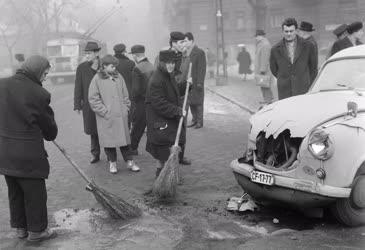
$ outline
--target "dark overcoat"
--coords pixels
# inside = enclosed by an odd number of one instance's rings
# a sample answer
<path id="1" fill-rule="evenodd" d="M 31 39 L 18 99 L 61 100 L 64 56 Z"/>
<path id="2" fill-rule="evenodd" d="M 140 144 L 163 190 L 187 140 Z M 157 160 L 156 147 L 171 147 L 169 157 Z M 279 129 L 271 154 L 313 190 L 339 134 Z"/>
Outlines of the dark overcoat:
<path id="1" fill-rule="evenodd" d="M 192 85 L 191 89 L 189 93 L 189 104 L 194 105 L 202 105 L 204 102 L 204 83 L 206 72 L 206 59 L 205 52 L 201 49 L 196 46 L 194 46 L 190 54 L 190 61 L 192 65 L 191 73 L 192 81 Z"/>
<path id="2" fill-rule="evenodd" d="M 251 57 L 248 51 L 245 50 L 238 53 L 237 60 L 239 64 L 239 74 L 248 74 L 252 73 L 252 72 L 250 68 L 251 64 Z"/>
<path id="3" fill-rule="evenodd" d="M 135 63 L 126 56 L 122 54 L 115 54 L 115 57 L 118 58 L 119 62 L 119 63 L 116 67 L 117 71 L 121 74 L 124 79 L 125 83 L 127 87 L 129 96 L 132 96 L 132 78 L 133 74 L 132 73 L 135 66 Z"/>
<path id="4" fill-rule="evenodd" d="M 88 99 L 89 87 L 92 80 L 97 71 L 91 67 L 92 63 L 90 62 L 83 62 L 77 67 L 76 74 L 75 86 L 74 91 L 74 110 L 82 110 L 83 115 L 84 127 L 84 132 L 89 135 L 93 135 L 97 134 L 97 129 L 95 113 L 91 109 Z"/>
<path id="5" fill-rule="evenodd" d="M 316 66 L 318 69 L 318 44 L 317 42 L 312 35 L 310 36 L 305 40 L 313 44 L 314 48 L 315 58 L 317 60 L 316 62 Z"/>
<path id="6" fill-rule="evenodd" d="M 40 82 L 25 72 L 18 71 L 14 76 L 0 80 L 0 174 L 23 178 L 48 178 L 49 172 L 49 167 L 48 156 L 44 146 L 44 139 L 50 141 L 55 139 L 58 131 L 53 111 L 49 105 L 51 96 L 49 92 L 43 88 Z"/>
<path id="7" fill-rule="evenodd" d="M 294 58 L 294 62 L 292 63 L 288 55 L 287 49 L 284 40 L 282 40 L 274 46 L 272 47 L 270 57 L 270 68 L 273 74 L 277 79 L 278 94 L 279 100 L 293 96 L 306 93 L 309 89 L 317 74 L 317 61 L 315 57 L 314 45 L 297 36 L 297 43 Z"/>
<path id="8" fill-rule="evenodd" d="M 348 37 L 345 37 L 345 38 L 338 40 L 334 43 L 331 49 L 330 56 L 331 56 L 340 51 L 347 48 L 354 46 L 353 44 Z M 360 45 L 362 44 L 361 42 L 357 40 L 356 43 L 356 45 Z"/>
<path id="9" fill-rule="evenodd" d="M 176 137 L 179 121 L 182 114 L 182 103 L 181 96 L 187 84 L 177 84 L 173 75 L 168 73 L 167 71 L 159 66 L 154 72 L 150 80 L 146 95 L 146 108 L 147 130 L 147 151 L 151 153 L 154 158 L 162 161 L 166 161 L 169 155 L 169 149 L 174 143 Z M 179 144 L 185 144 L 185 126 L 181 134 Z"/>

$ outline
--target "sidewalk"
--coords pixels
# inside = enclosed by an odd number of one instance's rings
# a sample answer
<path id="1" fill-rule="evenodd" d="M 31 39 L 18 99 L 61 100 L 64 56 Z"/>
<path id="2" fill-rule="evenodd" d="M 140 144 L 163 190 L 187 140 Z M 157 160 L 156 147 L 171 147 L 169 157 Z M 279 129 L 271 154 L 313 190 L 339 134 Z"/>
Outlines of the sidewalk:
<path id="1" fill-rule="evenodd" d="M 226 98 L 230 99 L 233 102 L 250 113 L 253 113 L 257 111 L 261 104 L 259 103 L 264 100 L 262 100 L 262 95 L 259 87 L 255 83 L 252 79 L 245 81 L 242 80 L 238 77 L 233 76 L 228 78 L 227 85 L 221 86 L 217 86 L 214 78 L 206 80 L 205 84 L 209 92 L 210 90 L 225 99 Z"/>

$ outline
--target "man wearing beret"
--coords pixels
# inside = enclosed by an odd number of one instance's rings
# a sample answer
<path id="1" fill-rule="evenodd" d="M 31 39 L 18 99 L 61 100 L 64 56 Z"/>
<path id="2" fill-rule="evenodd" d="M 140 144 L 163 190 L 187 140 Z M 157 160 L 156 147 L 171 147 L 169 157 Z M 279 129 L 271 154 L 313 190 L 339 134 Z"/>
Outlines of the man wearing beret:
<path id="1" fill-rule="evenodd" d="M 364 34 L 362 22 L 355 22 L 348 25 L 347 30 L 348 36 L 342 39 L 335 42 L 332 48 L 331 52 L 331 56 L 336 53 L 344 49 L 354 46 L 362 44 L 360 40 Z"/>
<path id="2" fill-rule="evenodd" d="M 145 47 L 142 45 L 134 45 L 131 49 L 131 53 L 136 64 L 133 70 L 132 75 L 132 91 L 131 99 L 134 104 L 134 109 L 132 115 L 131 143 L 131 151 L 133 155 L 138 155 L 138 149 L 139 143 L 144 132 L 146 127 L 146 107 L 145 100 L 148 83 L 153 73 L 154 69 L 154 65 L 150 63 L 148 59 L 145 55 Z"/>
<path id="3" fill-rule="evenodd" d="M 86 44 L 85 51 L 86 61 L 82 63 L 77 67 L 76 74 L 74 94 L 74 109 L 77 113 L 81 113 L 81 109 L 82 110 L 84 125 L 84 130 L 85 134 L 90 135 L 91 141 L 91 150 L 92 158 L 90 163 L 97 163 L 100 159 L 100 147 L 97 129 L 95 113 L 91 109 L 88 99 L 89 87 L 92 79 L 96 73 L 99 68 L 99 52 L 101 48 L 99 46 L 95 41 L 91 41 Z"/>

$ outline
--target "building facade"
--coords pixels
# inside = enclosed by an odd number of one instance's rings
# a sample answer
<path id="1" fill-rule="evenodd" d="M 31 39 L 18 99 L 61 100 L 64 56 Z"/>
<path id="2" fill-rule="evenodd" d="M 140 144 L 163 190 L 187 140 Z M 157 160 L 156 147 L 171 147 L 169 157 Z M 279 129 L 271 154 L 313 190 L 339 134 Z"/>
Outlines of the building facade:
<path id="1" fill-rule="evenodd" d="M 350 23 L 356 21 L 364 21 L 365 11 L 365 0 L 222 0 L 222 17 L 224 21 L 224 31 L 226 51 L 228 51 L 230 63 L 235 60 L 235 55 L 238 50 L 237 45 L 243 42 L 252 54 L 255 46 L 254 34 L 257 27 L 265 30 L 270 41 L 274 44 L 282 38 L 281 29 L 281 24 L 284 19 L 288 17 L 294 17 L 299 21 L 307 21 L 312 23 L 316 30 L 313 34 L 318 42 L 322 58 L 335 39 L 332 33 L 333 29 L 343 23 Z M 216 36 L 217 32 L 216 27 L 217 12 L 215 0 L 163 0 L 164 14 L 170 30 L 191 31 L 195 36 L 198 43 L 201 47 L 205 47 L 216 48 Z"/>

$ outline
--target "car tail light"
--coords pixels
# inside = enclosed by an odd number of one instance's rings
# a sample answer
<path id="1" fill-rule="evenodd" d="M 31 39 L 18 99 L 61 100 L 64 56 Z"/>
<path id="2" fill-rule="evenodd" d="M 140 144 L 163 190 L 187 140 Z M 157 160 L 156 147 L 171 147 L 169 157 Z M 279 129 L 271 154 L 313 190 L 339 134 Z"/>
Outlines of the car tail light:
<path id="1" fill-rule="evenodd" d="M 310 135 L 308 143 L 308 149 L 316 159 L 323 160 L 327 160 L 332 157 L 334 151 L 334 147 L 329 135 L 329 134 L 322 130 L 318 129 L 313 131 Z"/>

